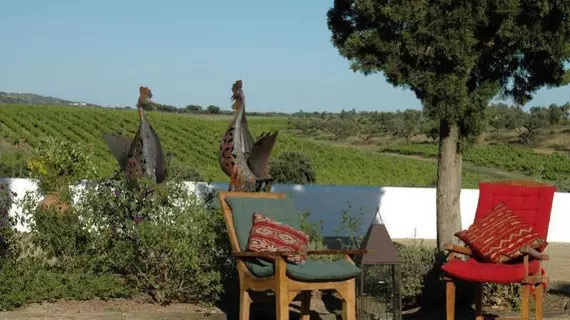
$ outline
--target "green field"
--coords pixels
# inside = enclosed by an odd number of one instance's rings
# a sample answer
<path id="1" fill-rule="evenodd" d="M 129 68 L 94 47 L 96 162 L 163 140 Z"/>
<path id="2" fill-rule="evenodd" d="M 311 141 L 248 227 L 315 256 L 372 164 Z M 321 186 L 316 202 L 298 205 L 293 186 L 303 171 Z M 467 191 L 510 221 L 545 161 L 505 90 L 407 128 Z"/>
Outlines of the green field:
<path id="1" fill-rule="evenodd" d="M 133 137 L 138 125 L 138 118 L 135 110 L 127 110 L 98 108 L 26 106 L 18 105 L 1 105 L 0 110 L 0 139 L 5 150 L 16 150 L 35 147 L 40 137 L 49 135 L 71 141 L 92 145 L 101 177 L 111 175 L 117 165 L 101 136 L 101 132 L 119 132 Z M 299 151 L 305 153 L 312 162 L 317 174 L 317 184 L 348 185 L 417 186 L 434 186 L 436 179 L 436 164 L 414 159 L 405 159 L 347 146 L 331 145 L 327 143 L 300 138 L 286 132 L 280 132 L 273 156 L 285 151 Z M 147 116 L 160 137 L 165 151 L 174 153 L 177 159 L 187 166 L 196 168 L 205 179 L 224 183 L 229 180 L 218 167 L 217 158 L 218 141 L 228 125 L 228 117 L 221 118 L 157 112 L 147 112 Z M 266 130 L 282 129 L 286 128 L 286 118 L 270 117 L 248 117 L 250 129 L 255 136 Z M 463 187 L 476 188 L 478 180 L 492 180 L 492 177 L 465 171 L 463 182 Z M 11 156 L 9 152 L 1 152 L 0 162 Z"/>
<path id="2" fill-rule="evenodd" d="M 521 172 L 527 175 L 551 181 L 558 181 L 570 179 L 570 158 L 567 152 L 555 152 L 551 154 L 540 153 L 529 147 L 498 145 L 491 145 L 487 146 L 473 146 L 466 149 L 463 155 L 463 160 L 477 166 L 502 169 L 509 171 Z M 437 157 L 438 149 L 436 144 L 423 143 L 419 144 L 396 145 L 384 148 L 385 151 L 408 155 L 416 155 L 433 158 Z"/>

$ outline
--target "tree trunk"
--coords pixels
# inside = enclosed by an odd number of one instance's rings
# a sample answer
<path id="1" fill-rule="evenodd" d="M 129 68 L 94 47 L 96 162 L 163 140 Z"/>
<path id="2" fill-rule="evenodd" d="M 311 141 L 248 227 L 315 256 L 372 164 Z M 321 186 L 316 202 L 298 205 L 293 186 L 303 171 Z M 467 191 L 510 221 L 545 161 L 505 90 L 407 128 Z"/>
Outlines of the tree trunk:
<path id="1" fill-rule="evenodd" d="M 458 244 L 459 240 L 454 235 L 454 233 L 461 230 L 460 198 L 462 175 L 462 155 L 458 152 L 459 130 L 457 124 L 451 124 L 446 121 L 441 121 L 440 126 L 440 132 L 439 151 L 436 199 L 437 225 L 437 247 L 439 251 L 442 251 L 446 243 L 453 243 Z"/>

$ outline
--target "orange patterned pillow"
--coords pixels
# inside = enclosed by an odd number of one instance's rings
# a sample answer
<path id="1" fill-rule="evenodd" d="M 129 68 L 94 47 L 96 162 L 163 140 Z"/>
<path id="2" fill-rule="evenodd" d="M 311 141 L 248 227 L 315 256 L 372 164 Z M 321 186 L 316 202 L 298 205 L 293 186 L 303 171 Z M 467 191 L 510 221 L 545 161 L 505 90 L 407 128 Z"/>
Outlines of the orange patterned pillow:
<path id="1" fill-rule="evenodd" d="M 541 237 L 531 226 L 521 221 L 518 216 L 511 211 L 505 204 L 501 202 L 493 207 L 490 213 L 483 218 L 473 223 L 467 230 L 460 231 L 454 234 L 468 245 L 473 251 L 486 260 L 495 263 L 503 263 L 523 255 L 520 250 L 523 246 L 527 245 L 535 249 L 544 248 L 547 244 L 546 240 Z"/>
<path id="2" fill-rule="evenodd" d="M 252 217 L 253 223 L 251 231 L 249 236 L 247 248 L 250 251 L 260 252 L 273 251 L 305 251 L 309 240 L 309 236 L 303 232 L 287 225 L 269 218 L 260 213 L 254 213 Z M 287 261 L 296 264 L 303 264 L 306 259 L 306 254 L 299 254 L 285 257 Z"/>

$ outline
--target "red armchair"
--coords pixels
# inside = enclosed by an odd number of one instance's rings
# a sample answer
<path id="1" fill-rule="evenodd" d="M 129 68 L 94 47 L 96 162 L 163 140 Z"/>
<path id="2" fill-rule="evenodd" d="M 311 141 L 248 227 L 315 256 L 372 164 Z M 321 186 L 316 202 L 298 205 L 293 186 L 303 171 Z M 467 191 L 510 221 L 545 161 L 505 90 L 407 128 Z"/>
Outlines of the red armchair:
<path id="1" fill-rule="evenodd" d="M 471 282 L 475 282 L 475 308 L 477 320 L 483 319 L 482 310 L 482 283 L 488 282 L 501 284 L 516 283 L 521 283 L 522 287 L 521 298 L 521 319 L 529 320 L 530 298 L 531 287 L 535 288 L 536 310 L 535 319 L 542 320 L 542 303 L 543 291 L 548 279 L 545 275 L 540 262 L 544 260 L 548 260 L 548 256 L 538 251 L 529 247 L 525 247 L 521 250 L 524 254 L 521 262 L 500 264 L 482 262 L 473 257 L 471 249 L 451 244 L 447 244 L 444 249 L 449 252 L 448 261 L 442 266 L 444 282 L 446 280 L 446 306 L 447 320 L 453 320 L 455 316 L 455 279 L 460 279 Z M 475 222 L 487 215 L 496 204 L 503 202 L 524 222 L 532 226 L 539 235 L 546 239 L 548 232 L 552 203 L 556 187 L 542 184 L 532 181 L 501 181 L 489 183 L 480 183 L 478 205 L 475 215 Z M 457 253 L 469 256 L 466 260 L 458 259 Z"/>

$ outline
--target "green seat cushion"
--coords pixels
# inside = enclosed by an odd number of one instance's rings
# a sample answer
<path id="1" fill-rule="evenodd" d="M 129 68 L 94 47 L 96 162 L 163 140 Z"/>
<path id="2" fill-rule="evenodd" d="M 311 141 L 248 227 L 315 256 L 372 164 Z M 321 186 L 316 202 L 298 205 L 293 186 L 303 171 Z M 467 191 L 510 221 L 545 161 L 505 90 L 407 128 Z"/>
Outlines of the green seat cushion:
<path id="1" fill-rule="evenodd" d="M 299 216 L 293 200 L 287 198 L 281 199 L 253 198 L 227 196 L 226 200 L 231 208 L 236 232 L 239 244 L 242 251 L 246 251 L 249 236 L 252 226 L 252 217 L 253 213 L 258 212 L 276 221 L 283 223 L 301 231 Z"/>
<path id="2" fill-rule="evenodd" d="M 360 269 L 343 258 L 332 262 L 325 262 L 317 261 L 307 258 L 305 264 L 298 265 L 287 263 L 287 275 L 291 278 L 300 281 L 305 281 L 309 282 L 314 281 L 339 281 L 349 279 L 360 273 Z M 274 263 L 263 260 L 257 259 L 254 261 L 246 261 L 245 263 L 252 274 L 258 277 L 263 278 L 268 277 L 274 274 Z"/>

